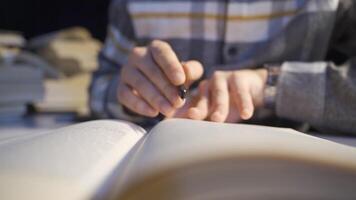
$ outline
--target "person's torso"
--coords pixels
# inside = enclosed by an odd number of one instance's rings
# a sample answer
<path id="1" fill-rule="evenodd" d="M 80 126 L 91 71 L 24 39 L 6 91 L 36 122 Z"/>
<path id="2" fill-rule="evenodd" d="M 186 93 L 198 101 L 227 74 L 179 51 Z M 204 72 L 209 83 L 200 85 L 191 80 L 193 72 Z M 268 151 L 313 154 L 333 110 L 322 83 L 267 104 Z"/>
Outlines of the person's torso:
<path id="1" fill-rule="evenodd" d="M 235 69 L 260 67 L 263 63 L 280 63 L 286 61 L 315 61 L 324 60 L 334 24 L 334 20 L 339 0 L 229 0 L 198 0 L 194 1 L 180 0 L 130 0 L 126 6 L 132 21 L 136 39 L 137 45 L 146 45 L 153 39 L 160 39 L 169 42 L 181 60 L 195 59 L 201 61 L 208 70 L 235 68 Z"/>

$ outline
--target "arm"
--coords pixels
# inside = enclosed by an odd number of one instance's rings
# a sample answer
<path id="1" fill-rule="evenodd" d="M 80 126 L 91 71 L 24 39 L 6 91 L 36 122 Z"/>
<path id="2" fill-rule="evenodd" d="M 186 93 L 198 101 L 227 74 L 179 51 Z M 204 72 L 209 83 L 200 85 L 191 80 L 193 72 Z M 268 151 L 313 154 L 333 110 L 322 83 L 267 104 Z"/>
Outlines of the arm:
<path id="1" fill-rule="evenodd" d="M 131 121 L 142 124 L 150 121 L 155 122 L 154 118 L 160 113 L 166 116 L 170 116 L 179 108 L 185 103 L 179 96 L 177 87 L 183 84 L 192 82 L 200 78 L 203 73 L 203 68 L 199 62 L 193 61 L 186 61 L 183 66 L 171 47 L 166 41 L 154 40 L 146 46 L 135 46 L 134 42 L 135 40 L 134 33 L 130 17 L 126 9 L 126 5 L 120 1 L 115 1 L 111 6 L 110 15 L 110 22 L 108 30 L 108 35 L 105 46 L 100 55 L 100 67 L 98 71 L 94 73 L 93 82 L 91 88 L 91 107 L 94 113 L 100 117 L 105 117 L 118 118 Z M 126 110 L 129 110 L 136 115 L 127 114 Z"/>
<path id="2" fill-rule="evenodd" d="M 335 130 L 337 132 L 356 132 L 356 76 L 355 69 L 356 65 L 355 58 L 346 64 L 338 67 L 331 63 L 322 62 L 318 63 L 290 63 L 288 62 L 283 64 L 277 87 L 276 106 L 276 112 L 279 117 L 287 118 L 293 120 L 307 122 L 316 127 L 323 129 Z"/>
<path id="3" fill-rule="evenodd" d="M 123 110 L 121 105 L 117 103 L 116 90 L 118 83 L 119 75 L 121 68 L 127 61 L 129 53 L 134 46 L 135 37 L 131 19 L 126 9 L 126 4 L 121 1 L 112 1 L 109 12 L 109 22 L 105 44 L 99 56 L 99 68 L 93 75 L 90 90 L 90 106 L 94 115 L 101 118 L 118 118 L 136 122 L 143 120 L 126 114 Z"/>
<path id="4" fill-rule="evenodd" d="M 265 91 L 266 81 L 269 80 L 266 69 L 250 70 L 220 71 L 216 71 L 210 79 L 201 83 L 201 96 L 196 105 L 192 107 L 189 117 L 195 119 L 206 119 L 219 122 L 228 121 L 235 121 L 241 119 L 247 119 L 251 118 L 255 109 L 259 107 L 266 106 L 264 100 L 274 99 L 273 104 L 277 114 L 280 117 L 308 123 L 324 131 L 330 131 L 350 133 L 356 133 L 356 15 L 356 4 L 349 0 L 345 0 L 340 3 L 335 30 L 330 49 L 337 52 L 349 60 L 343 64 L 338 66 L 329 62 L 302 63 L 304 62 L 286 62 L 280 67 L 276 89 L 273 97 Z M 239 113 L 231 118 L 229 117 L 232 113 Z"/>
<path id="5" fill-rule="evenodd" d="M 278 116 L 300 121 L 308 122 L 324 131 L 329 131 L 349 133 L 356 133 L 356 33 L 356 4 L 351 1 L 342 1 L 339 7 L 335 29 L 330 47 L 331 51 L 348 60 L 339 66 L 329 62 L 309 63 L 291 63 L 287 62 L 283 64 L 277 87 L 276 106 L 276 111 Z"/>

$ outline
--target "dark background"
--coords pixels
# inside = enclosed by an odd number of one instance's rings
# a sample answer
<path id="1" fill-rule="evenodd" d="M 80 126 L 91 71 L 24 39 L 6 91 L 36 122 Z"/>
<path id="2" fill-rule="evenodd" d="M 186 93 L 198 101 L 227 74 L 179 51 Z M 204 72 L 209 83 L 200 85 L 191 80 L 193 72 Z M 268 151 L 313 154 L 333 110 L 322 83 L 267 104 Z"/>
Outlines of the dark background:
<path id="1" fill-rule="evenodd" d="M 61 0 L 63 1 L 55 0 L 0 0 L 0 29 L 21 31 L 27 39 L 37 35 L 73 26 L 83 26 L 89 29 L 94 36 L 102 40 L 105 38 L 108 12 L 108 7 L 110 0 Z"/>

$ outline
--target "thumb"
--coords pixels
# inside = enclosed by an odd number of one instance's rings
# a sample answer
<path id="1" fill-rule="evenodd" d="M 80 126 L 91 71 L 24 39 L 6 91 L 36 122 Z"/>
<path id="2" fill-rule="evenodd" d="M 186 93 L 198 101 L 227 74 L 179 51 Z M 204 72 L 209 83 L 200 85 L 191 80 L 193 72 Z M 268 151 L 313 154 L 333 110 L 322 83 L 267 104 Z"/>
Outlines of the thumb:
<path id="1" fill-rule="evenodd" d="M 202 64 L 199 62 L 194 60 L 190 60 L 182 63 L 186 76 L 186 81 L 185 85 L 188 86 L 189 86 L 194 82 L 198 80 L 202 77 L 204 70 Z"/>

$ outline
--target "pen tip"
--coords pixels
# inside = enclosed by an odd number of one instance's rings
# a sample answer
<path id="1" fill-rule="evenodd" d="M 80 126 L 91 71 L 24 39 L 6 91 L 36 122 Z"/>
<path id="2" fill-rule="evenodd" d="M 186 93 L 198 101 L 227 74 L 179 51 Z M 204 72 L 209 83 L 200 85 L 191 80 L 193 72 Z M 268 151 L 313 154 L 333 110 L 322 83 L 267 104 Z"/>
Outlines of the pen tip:
<path id="1" fill-rule="evenodd" d="M 179 94 L 180 98 L 184 100 L 186 98 L 188 90 L 184 85 L 180 86 L 179 87 Z"/>

